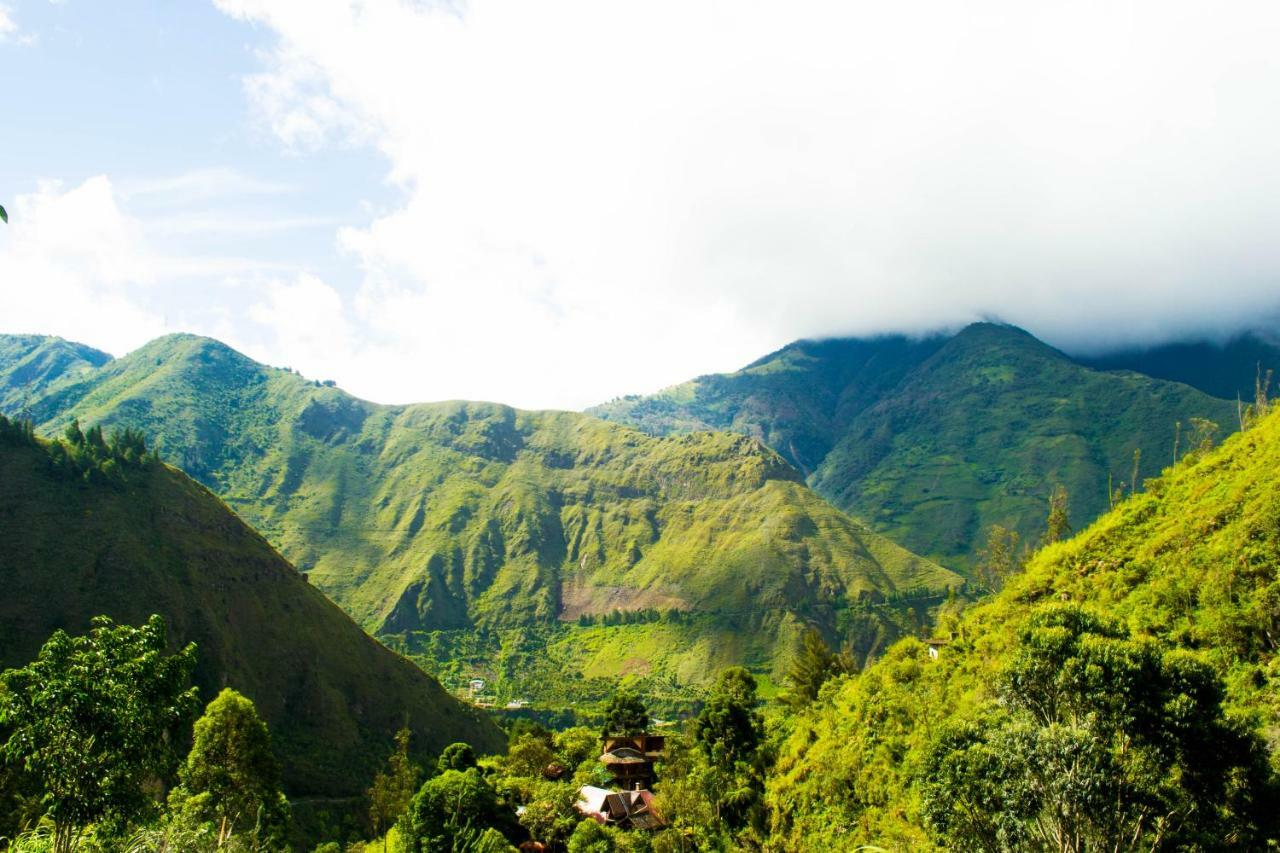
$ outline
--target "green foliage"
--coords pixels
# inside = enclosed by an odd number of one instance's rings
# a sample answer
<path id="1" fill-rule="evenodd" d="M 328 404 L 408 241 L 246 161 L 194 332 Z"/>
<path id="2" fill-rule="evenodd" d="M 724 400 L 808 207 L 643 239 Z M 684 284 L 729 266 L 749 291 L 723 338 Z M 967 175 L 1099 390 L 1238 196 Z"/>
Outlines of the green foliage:
<path id="1" fill-rule="evenodd" d="M 591 770 L 598 766 L 598 759 L 601 753 L 601 740 L 598 732 L 585 726 L 576 726 L 555 733 L 553 744 L 556 760 L 571 774 L 584 769 Z"/>
<path id="2" fill-rule="evenodd" d="M 0 678 L 0 724 L 8 736 L 3 748 L 4 756 L 40 780 L 49 815 L 55 824 L 53 847 L 55 853 L 72 850 L 89 824 L 103 822 L 121 829 L 147 812 L 150 801 L 144 785 L 153 777 L 166 775 L 171 769 L 170 735 L 195 711 L 196 690 L 187 686 L 195 660 L 194 646 L 167 655 L 165 622 L 155 615 L 140 626 L 117 625 L 105 616 L 94 619 L 89 635 L 73 637 L 59 630 L 43 645 L 36 660 L 22 668 L 6 670 Z"/>
<path id="3" fill-rule="evenodd" d="M 1049 545 L 1059 542 L 1068 536 L 1071 531 L 1068 510 L 1068 503 L 1069 499 L 1067 491 L 1061 484 L 1056 484 L 1049 498 L 1049 510 L 1044 533 L 1041 538 L 1041 545 Z"/>
<path id="4" fill-rule="evenodd" d="M 732 668 L 721 672 L 705 706 L 693 725 L 693 737 L 714 773 L 715 783 L 703 792 L 712 802 L 717 818 L 734 830 L 743 826 L 759 804 L 763 790 L 763 781 L 758 753 L 763 734 L 763 722 L 757 709 L 756 682 L 749 672 L 741 668 Z"/>
<path id="5" fill-rule="evenodd" d="M 1184 652 L 1165 652 L 1155 642 L 1130 640 L 1126 630 L 1075 606 L 1050 606 L 1033 614 L 1019 633 L 1018 645 L 999 682 L 998 702 L 948 726 L 925 757 L 921 771 L 924 815 L 951 847 L 998 850 L 1055 847 L 1120 850 L 1204 849 L 1218 845 L 1254 849 L 1268 836 L 1275 804 L 1260 738 L 1223 718 L 1219 682 L 1209 667 Z"/>
<path id="6" fill-rule="evenodd" d="M 645 733 L 649 729 L 650 717 L 646 705 L 639 695 L 625 689 L 619 689 L 613 696 L 606 710 L 602 734 L 606 736 L 615 735 L 632 735 Z"/>
<path id="7" fill-rule="evenodd" d="M 578 823 L 568 841 L 567 848 L 569 853 L 616 853 L 615 832 L 591 819 L 584 819 Z"/>
<path id="8" fill-rule="evenodd" d="M 0 439 L 0 580 L 5 592 L 0 598 L 0 666 L 18 666 L 36 656 L 43 641 L 59 628 L 82 633 L 95 615 L 106 614 L 118 622 L 138 624 L 154 612 L 163 616 L 177 645 L 194 642 L 200 649 L 192 680 L 210 698 L 226 685 L 253 697 L 270 731 L 285 790 L 292 796 L 354 798 L 361 797 L 383 761 L 393 733 L 407 721 L 414 734 L 415 760 L 424 761 L 452 742 L 465 739 L 482 752 L 494 752 L 505 744 L 499 730 L 478 712 L 461 705 L 412 664 L 373 641 L 211 494 L 181 474 L 160 464 L 136 470 L 122 487 L 63 477 L 49 465 L 57 445 L 33 437 L 16 444 Z M 1 833 L 21 825 L 6 824 Z"/>
<path id="9" fill-rule="evenodd" d="M 568 839 L 567 848 L 568 853 L 647 853 L 651 850 L 648 834 L 643 832 L 628 832 L 609 826 L 600 825 L 593 820 L 587 819 L 579 822 Z"/>
<path id="10" fill-rule="evenodd" d="M 802 635 L 801 648 L 793 660 L 788 678 L 791 688 L 787 698 L 792 707 L 800 708 L 816 700 L 822 685 L 832 678 L 857 672 L 858 666 L 850 653 L 836 652 L 829 647 L 818 630 L 811 628 Z"/>
<path id="11" fill-rule="evenodd" d="M 987 604 L 968 610 L 935 662 L 917 640 L 902 641 L 856 678 L 846 680 L 792 723 L 765 792 L 775 842 L 788 850 L 819 850 L 849 844 L 927 850 L 949 837 L 962 847 L 1017 846 L 1051 823 L 1086 840 L 1127 829 L 1148 847 L 1249 848 L 1272 832 L 1273 788 L 1258 737 L 1270 738 L 1280 717 L 1280 664 L 1274 639 L 1280 632 L 1280 506 L 1274 483 L 1280 467 L 1280 415 L 1272 415 L 1215 449 L 1193 454 L 1074 538 L 1045 548 Z M 922 832 L 927 824 L 946 834 L 937 838 Z M 1063 804 L 1062 812 L 1041 811 L 1049 802 Z"/>
<path id="12" fill-rule="evenodd" d="M 386 768 L 378 772 L 367 794 L 369 802 L 369 818 L 375 835 L 385 833 L 406 810 L 417 788 L 422 773 L 421 768 L 412 761 L 410 754 L 411 731 L 407 727 L 399 729 L 395 737 L 395 749 L 388 758 Z M 453 743 L 442 752 L 438 766 L 441 771 L 448 769 L 462 769 L 475 766 L 475 755 L 470 745 L 463 743 Z"/>
<path id="13" fill-rule="evenodd" d="M 427 781 L 413 798 L 403 821 L 403 832 L 409 840 L 409 849 L 414 853 L 438 853 L 445 850 L 457 853 L 478 842 L 471 834 L 493 828 L 509 839 L 518 836 L 518 830 L 513 809 L 501 800 L 493 786 L 484 779 L 476 767 L 463 771 L 449 770 Z"/>
<path id="14" fill-rule="evenodd" d="M 203 801 L 202 807 L 217 826 L 219 845 L 233 834 L 247 834 L 255 838 L 282 837 L 289 819 L 288 805 L 279 787 L 279 770 L 271 749 L 269 732 L 250 699 L 226 687 L 209 705 L 194 727 L 194 741 L 181 776 L 186 795 Z"/>
<path id="15" fill-rule="evenodd" d="M 157 456 L 148 452 L 144 436 L 139 431 L 127 428 L 116 431 L 107 440 L 100 426 L 91 427 L 87 433 L 81 432 L 78 422 L 73 421 L 66 431 L 64 441 L 42 445 L 36 437 L 30 423 L 26 421 L 11 421 L 0 414 L 0 442 L 13 446 L 45 447 L 48 457 L 48 466 L 54 472 L 69 479 L 81 479 L 90 483 L 107 483 L 121 488 L 132 476 L 145 469 L 160 464 Z"/>
<path id="16" fill-rule="evenodd" d="M 463 770 L 477 766 L 476 756 L 474 750 L 469 744 L 460 742 L 448 745 L 442 752 L 437 764 L 437 771 L 442 772 L 449 770 Z"/>
<path id="17" fill-rule="evenodd" d="M 990 592 L 998 592 L 1004 585 L 1008 579 L 1022 570 L 1024 558 L 1018 551 L 1020 538 L 1017 532 L 998 525 L 992 525 L 988 530 L 985 546 L 979 552 L 974 571 L 975 578 Z M 1065 503 L 1062 512 L 1055 520 L 1055 525 L 1066 524 Z"/>
<path id="18" fill-rule="evenodd" d="M 555 759 L 555 754 L 552 749 L 549 737 L 543 737 L 536 734 L 527 734 L 511 739 L 505 765 L 506 772 L 513 776 L 532 778 L 540 778 L 545 770 Z"/>
<path id="19" fill-rule="evenodd" d="M 551 850 L 564 850 L 581 819 L 575 807 L 578 796 L 577 788 L 572 785 L 559 782 L 538 782 L 530 790 L 518 822 L 527 830 L 531 839 L 544 844 Z"/>

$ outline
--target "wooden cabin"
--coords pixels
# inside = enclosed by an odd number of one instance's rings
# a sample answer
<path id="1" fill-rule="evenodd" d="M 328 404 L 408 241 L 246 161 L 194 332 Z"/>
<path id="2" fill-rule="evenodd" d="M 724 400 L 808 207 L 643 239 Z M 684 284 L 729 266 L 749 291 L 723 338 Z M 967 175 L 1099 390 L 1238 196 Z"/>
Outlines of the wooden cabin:
<path id="1" fill-rule="evenodd" d="M 612 775 L 616 786 L 625 791 L 638 791 L 650 789 L 655 781 L 654 764 L 665 755 L 665 738 L 661 736 L 641 734 L 631 735 L 607 736 L 603 738 L 604 751 L 600 759 Z"/>

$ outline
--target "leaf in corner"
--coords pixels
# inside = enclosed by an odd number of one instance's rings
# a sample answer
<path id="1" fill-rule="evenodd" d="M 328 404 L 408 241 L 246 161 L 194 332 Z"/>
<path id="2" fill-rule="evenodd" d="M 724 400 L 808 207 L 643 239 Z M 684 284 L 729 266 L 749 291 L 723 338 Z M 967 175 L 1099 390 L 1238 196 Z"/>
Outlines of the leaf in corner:
<path id="1" fill-rule="evenodd" d="M 3 220 L 7 225 L 8 221 L 8 215 L 6 211 L 3 206 L 0 206 L 0 220 Z"/>

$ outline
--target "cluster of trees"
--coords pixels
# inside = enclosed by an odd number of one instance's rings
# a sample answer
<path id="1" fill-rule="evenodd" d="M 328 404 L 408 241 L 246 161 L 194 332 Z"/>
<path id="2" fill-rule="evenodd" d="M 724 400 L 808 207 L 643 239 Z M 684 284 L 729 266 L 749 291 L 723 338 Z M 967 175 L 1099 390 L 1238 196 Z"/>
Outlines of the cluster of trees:
<path id="1" fill-rule="evenodd" d="M 78 421 L 73 421 L 65 430 L 63 440 L 47 442 L 37 437 L 30 421 L 9 419 L 0 414 L 0 441 L 12 445 L 29 445 L 43 448 L 53 469 L 66 478 L 122 485 L 127 482 L 130 473 L 159 463 L 158 454 L 148 450 L 144 434 L 140 431 L 126 427 L 106 435 L 99 424 L 83 431 Z"/>
<path id="2" fill-rule="evenodd" d="M 1221 685 L 1212 670 L 1195 656 L 1131 638 L 1125 628 L 1074 606 L 1052 606 L 1031 617 L 1021 631 L 1017 651 L 998 679 L 996 700 L 948 723 L 929 750 L 920 773 L 924 815 L 941 841 L 958 850 L 1043 850 L 1264 849 L 1276 829 L 1277 802 L 1264 743 L 1243 722 L 1223 716 Z"/>
<path id="3" fill-rule="evenodd" d="M 623 610 L 617 609 L 605 614 L 581 614 L 576 621 L 580 627 L 589 627 L 595 625 L 609 626 L 650 624 L 662 621 L 679 624 L 689 617 L 683 610 L 676 608 L 661 610 L 654 608 L 646 608 L 634 610 Z"/>
<path id="4" fill-rule="evenodd" d="M 9 846 L 12 851 L 67 853 L 76 849 L 148 851 L 249 851 L 281 849 L 289 823 L 289 809 L 281 791 L 268 732 L 250 700 L 232 690 L 224 690 L 194 723 L 191 748 L 184 761 L 174 751 L 199 708 L 196 690 L 189 683 L 197 652 L 193 645 L 169 654 L 164 620 L 155 615 L 141 626 L 118 625 L 105 617 L 96 618 L 89 633 L 79 637 L 56 631 L 29 665 L 0 674 L 0 731 L 10 784 L 39 802 L 27 827 Z"/>

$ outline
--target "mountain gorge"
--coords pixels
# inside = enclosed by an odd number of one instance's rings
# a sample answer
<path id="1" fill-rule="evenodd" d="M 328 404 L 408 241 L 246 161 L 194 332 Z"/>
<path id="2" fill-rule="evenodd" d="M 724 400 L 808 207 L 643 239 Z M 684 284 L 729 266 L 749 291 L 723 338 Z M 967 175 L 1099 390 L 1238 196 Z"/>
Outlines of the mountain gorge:
<path id="1" fill-rule="evenodd" d="M 585 415 L 562 412 L 524 412 L 493 404 L 463 402 L 384 407 L 357 400 L 335 387 L 261 365 L 210 339 L 173 335 L 88 371 L 78 368 L 28 387 L 29 411 L 44 433 L 58 433 L 70 420 L 145 431 L 164 456 L 209 486 L 369 631 L 399 640 L 428 665 L 491 661 L 502 647 L 514 649 L 511 667 L 529 673 L 535 651 L 556 670 L 587 678 L 632 674 L 696 685 L 728 663 L 748 663 L 766 673 L 778 673 L 805 624 L 816 624 L 835 637 L 857 621 L 872 646 L 901 631 L 900 608 L 884 607 L 886 599 L 914 596 L 924 607 L 961 582 L 956 575 L 892 543 L 815 495 L 786 461 L 753 438 L 721 432 L 657 438 Z M 637 614 L 625 624 L 602 625 L 616 611 Z M 536 691 L 537 680 L 525 677 L 523 688 Z"/>
<path id="2" fill-rule="evenodd" d="M 1236 428 L 1237 404 L 1170 379 L 1156 379 L 1128 370 L 1098 370 L 1079 362 L 1012 327 L 982 323 L 950 335 L 797 342 L 733 374 L 703 377 L 648 397 L 625 397 L 590 411 L 662 436 L 710 426 L 756 436 L 803 469 L 815 491 L 893 540 L 944 565 L 962 570 L 969 567 L 993 523 L 1018 531 L 1024 543 L 1034 544 L 1042 528 L 1049 494 L 1058 483 L 1070 492 L 1071 523 L 1079 529 L 1110 505 L 1110 491 L 1130 488 L 1136 466 L 1137 481 L 1157 475 L 1192 439 L 1194 417 L 1214 422 L 1219 436 Z M 1218 389 L 1235 373 L 1245 382 L 1244 355 L 1228 354 L 1214 366 Z M 1251 395 L 1254 367 L 1248 365 L 1247 386 Z"/>

